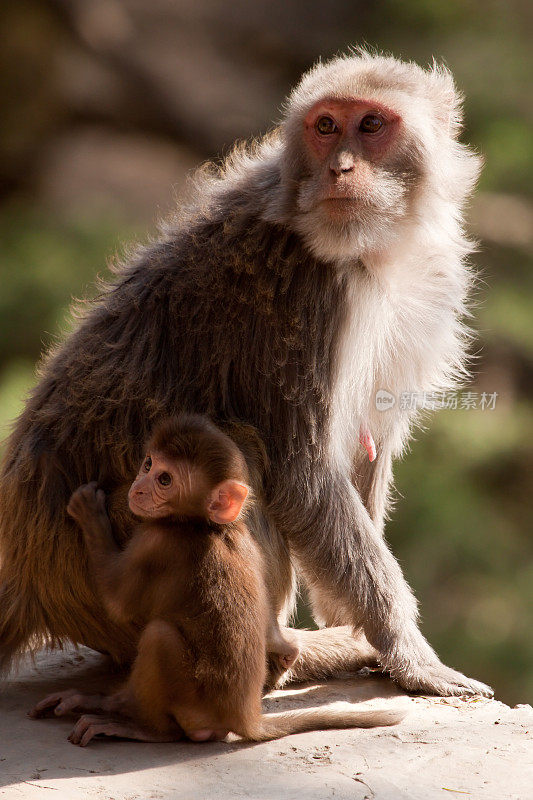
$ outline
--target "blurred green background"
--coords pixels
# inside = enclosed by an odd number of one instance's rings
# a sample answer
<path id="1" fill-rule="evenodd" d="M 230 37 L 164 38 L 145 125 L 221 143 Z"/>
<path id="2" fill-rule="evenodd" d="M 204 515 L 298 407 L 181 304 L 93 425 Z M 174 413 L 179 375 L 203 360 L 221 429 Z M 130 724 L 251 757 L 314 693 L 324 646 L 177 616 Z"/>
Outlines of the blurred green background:
<path id="1" fill-rule="evenodd" d="M 528 0 L 377 0 L 374 4 L 357 0 L 231 0 L 157 0 L 3 0 L 0 99 L 4 119 L 0 134 L 0 426 L 4 438 L 34 379 L 34 366 L 41 351 L 65 329 L 71 297 L 89 294 L 96 274 L 105 275 L 107 262 L 129 242 L 155 233 L 157 219 L 167 214 L 186 185 L 187 173 L 202 160 L 225 153 L 234 139 L 262 133 L 278 118 L 281 101 L 289 88 L 318 56 L 327 57 L 355 43 L 365 43 L 426 65 L 433 56 L 448 63 L 466 97 L 465 138 L 483 153 L 487 164 L 468 220 L 481 248 L 475 259 L 481 271 L 474 314 L 477 331 L 472 392 L 498 392 L 495 409 L 438 412 L 396 469 L 398 501 L 386 534 L 420 600 L 424 631 L 446 662 L 495 686 L 497 696 L 511 704 L 533 700 L 531 496 L 533 492 L 533 443 L 532 430 L 533 340 L 531 304 L 533 246 L 532 61 L 533 6 Z"/>

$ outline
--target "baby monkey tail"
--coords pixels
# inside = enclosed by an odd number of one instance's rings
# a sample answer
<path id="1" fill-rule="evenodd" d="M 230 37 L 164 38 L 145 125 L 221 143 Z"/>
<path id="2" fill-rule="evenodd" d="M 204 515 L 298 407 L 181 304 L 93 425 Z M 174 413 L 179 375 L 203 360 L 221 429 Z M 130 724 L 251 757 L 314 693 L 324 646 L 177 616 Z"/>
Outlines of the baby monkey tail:
<path id="1" fill-rule="evenodd" d="M 257 726 L 253 726 L 243 733 L 243 738 L 253 741 L 269 741 L 289 735 L 314 730 L 356 728 L 366 728 L 395 725 L 403 720 L 407 712 L 395 710 L 384 710 L 352 711 L 331 709 L 325 710 L 311 709 L 274 713 L 261 716 Z"/>

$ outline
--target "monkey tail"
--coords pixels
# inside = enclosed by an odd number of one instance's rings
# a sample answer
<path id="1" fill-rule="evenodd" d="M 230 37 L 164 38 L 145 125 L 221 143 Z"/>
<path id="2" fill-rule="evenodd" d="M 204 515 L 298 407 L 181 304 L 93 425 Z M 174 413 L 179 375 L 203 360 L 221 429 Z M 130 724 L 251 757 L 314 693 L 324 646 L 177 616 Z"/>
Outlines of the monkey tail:
<path id="1" fill-rule="evenodd" d="M 246 732 L 243 738 L 253 741 L 269 741 L 289 735 L 314 730 L 356 728 L 366 728 L 395 725 L 403 720 L 407 712 L 392 710 L 351 711 L 332 709 L 325 710 L 315 709 L 300 710 L 262 715 L 256 728 Z"/>

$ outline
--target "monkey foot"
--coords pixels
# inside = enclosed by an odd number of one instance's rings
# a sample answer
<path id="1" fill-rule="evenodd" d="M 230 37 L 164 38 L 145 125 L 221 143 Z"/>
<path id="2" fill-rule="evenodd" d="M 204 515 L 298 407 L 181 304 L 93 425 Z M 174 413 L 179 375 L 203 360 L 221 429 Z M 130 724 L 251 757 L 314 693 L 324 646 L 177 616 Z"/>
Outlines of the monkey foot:
<path id="1" fill-rule="evenodd" d="M 296 650 L 294 654 L 286 654 L 279 656 L 279 660 L 281 669 L 285 671 L 291 668 L 295 662 L 297 657 L 299 653 L 299 650 Z"/>
<path id="2" fill-rule="evenodd" d="M 84 747 L 94 738 L 100 736 L 129 739 L 146 742 L 156 743 L 176 741 L 183 739 L 183 731 L 177 731 L 173 733 L 161 734 L 142 727 L 126 720 L 122 720 L 90 715 L 83 715 L 77 722 L 68 739 L 72 744 Z"/>
<path id="3" fill-rule="evenodd" d="M 51 716 L 62 716 L 70 713 L 110 711 L 109 700 L 107 696 L 99 694 L 95 695 L 85 695 L 74 689 L 64 691 L 51 694 L 35 705 L 28 713 L 29 718 L 36 719 Z"/>
<path id="4" fill-rule="evenodd" d="M 442 696 L 467 696 L 479 695 L 490 698 L 494 695 L 492 688 L 481 682 L 470 678 L 457 671 L 450 668 L 440 663 L 425 666 L 411 665 L 402 670 L 392 668 L 390 672 L 391 676 L 400 686 L 408 691 L 412 692 Z"/>

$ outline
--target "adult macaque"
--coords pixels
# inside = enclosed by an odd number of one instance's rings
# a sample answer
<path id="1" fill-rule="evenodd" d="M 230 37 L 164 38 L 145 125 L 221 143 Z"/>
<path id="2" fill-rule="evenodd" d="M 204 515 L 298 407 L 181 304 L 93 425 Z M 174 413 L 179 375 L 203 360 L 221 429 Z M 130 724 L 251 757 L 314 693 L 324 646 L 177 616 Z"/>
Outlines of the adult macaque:
<path id="1" fill-rule="evenodd" d="M 0 644 L 4 665 L 31 642 L 73 640 L 110 653 L 118 661 L 135 654 L 135 632 L 108 619 L 87 576 L 87 550 L 64 509 L 74 488 L 95 478 L 108 493 L 127 482 L 140 458 L 139 443 L 161 416 L 184 412 L 205 413 L 220 422 L 233 418 L 258 429 L 269 458 L 261 501 L 250 528 L 265 553 L 273 606 L 283 624 L 292 605 L 293 581 L 287 542 L 308 582 L 315 616 L 326 625 L 352 625 L 354 638 L 345 629 L 302 634 L 295 674 L 299 677 L 358 666 L 379 655 L 380 664 L 406 689 L 436 694 L 490 693 L 490 688 L 443 665 L 418 629 L 416 601 L 382 535 L 393 457 L 401 452 L 418 412 L 397 402 L 384 411 L 376 409 L 376 391 L 386 389 L 393 395 L 448 389 L 462 372 L 466 336 L 461 319 L 471 275 L 464 260 L 471 248 L 461 228 L 462 207 L 477 178 L 480 160 L 456 139 L 460 129 L 460 103 L 450 73 L 438 66 L 425 71 L 414 64 L 362 53 L 318 65 L 306 74 L 290 96 L 282 125 L 258 144 L 234 151 L 222 169 L 202 172 L 195 197 L 159 240 L 118 271 L 116 281 L 88 310 L 78 328 L 44 364 L 41 378 L 11 436 L 2 474 Z M 129 538 L 132 524 L 111 502 L 110 512 L 120 543 Z"/>
<path id="2" fill-rule="evenodd" d="M 147 448 L 147 454 L 128 495 L 131 510 L 141 521 L 123 552 L 116 546 L 105 506 L 105 494 L 93 483 L 79 488 L 71 498 L 67 511 L 81 527 L 97 583 L 107 610 L 115 621 L 133 623 L 142 630 L 133 669 L 125 687 L 110 697 L 85 696 L 74 691 L 50 695 L 29 714 L 36 718 L 53 710 L 58 716 L 73 710 L 103 711 L 117 715 L 114 719 L 90 716 L 81 717 L 68 739 L 84 747 L 97 734 L 120 736 L 148 741 L 172 741 L 186 736 L 194 741 L 222 739 L 231 731 L 251 740 L 266 740 L 306 730 L 328 727 L 365 727 L 394 724 L 405 715 L 391 710 L 370 712 L 326 710 L 310 710 L 261 716 L 261 696 L 266 677 L 266 654 L 272 650 L 271 629 L 277 627 L 277 620 L 272 621 L 261 553 L 242 516 L 249 493 L 249 478 L 245 459 L 233 441 L 203 417 L 187 416 L 160 422 Z M 276 631 L 275 646 L 285 666 L 290 667 L 299 652 Z"/>

